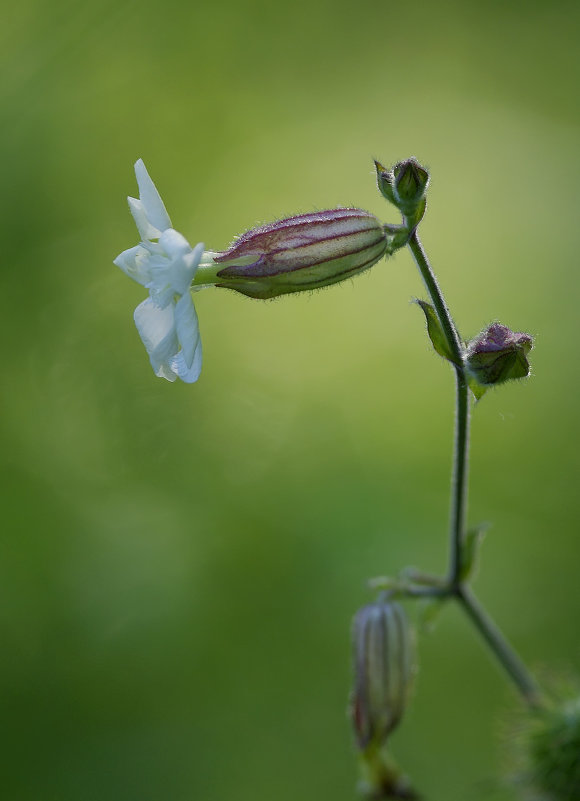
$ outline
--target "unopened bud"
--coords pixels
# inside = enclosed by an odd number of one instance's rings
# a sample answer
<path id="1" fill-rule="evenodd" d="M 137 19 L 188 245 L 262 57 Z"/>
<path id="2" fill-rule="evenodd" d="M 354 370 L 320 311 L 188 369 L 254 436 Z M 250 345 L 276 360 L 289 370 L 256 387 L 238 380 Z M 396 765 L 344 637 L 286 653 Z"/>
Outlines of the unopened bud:
<path id="1" fill-rule="evenodd" d="M 394 194 L 402 211 L 411 215 L 425 195 L 429 180 L 429 173 L 414 159 L 410 159 L 396 165 L 393 171 L 394 175 Z"/>
<path id="2" fill-rule="evenodd" d="M 381 223 L 374 215 L 356 208 L 339 208 L 291 217 L 247 231 L 224 252 L 213 256 L 214 263 L 222 267 L 217 273 L 216 285 L 232 289 L 250 297 L 264 299 L 294 292 L 327 286 L 358 274 L 372 266 L 387 253 L 388 237 Z"/>
<path id="3" fill-rule="evenodd" d="M 409 626 L 404 610 L 398 603 L 386 600 L 367 605 L 358 611 L 354 619 L 353 630 L 354 664 L 355 676 L 351 712 L 358 747 L 362 750 L 382 745 L 401 719 L 408 700 L 413 670 L 412 646 Z"/>
<path id="4" fill-rule="evenodd" d="M 525 333 L 519 332 L 515 333 L 505 326 L 498 323 L 494 323 L 468 344 L 465 356 L 466 367 L 470 374 L 480 385 L 485 386 L 500 384 L 511 379 L 523 378 L 529 375 L 530 369 L 527 356 L 533 345 L 532 337 Z"/>
<path id="5" fill-rule="evenodd" d="M 416 226 L 424 214 L 426 202 L 425 196 L 429 181 L 429 172 L 413 158 L 398 163 L 391 169 L 387 169 L 375 160 L 375 166 L 377 173 L 378 188 L 386 199 L 398 208 L 412 226 Z"/>

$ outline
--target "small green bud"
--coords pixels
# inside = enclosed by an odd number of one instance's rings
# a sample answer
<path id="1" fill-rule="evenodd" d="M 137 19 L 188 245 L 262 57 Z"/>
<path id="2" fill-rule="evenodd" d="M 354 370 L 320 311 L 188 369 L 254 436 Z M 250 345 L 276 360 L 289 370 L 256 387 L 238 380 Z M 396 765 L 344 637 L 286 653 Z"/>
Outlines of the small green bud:
<path id="1" fill-rule="evenodd" d="M 377 182 L 379 190 L 388 201 L 397 207 L 406 219 L 406 224 L 410 232 L 416 227 L 423 217 L 426 206 L 426 193 L 429 181 L 429 172 L 413 158 L 397 163 L 393 168 L 387 169 L 375 159 L 375 166 L 377 174 Z"/>
<path id="2" fill-rule="evenodd" d="M 533 345 L 533 340 L 531 336 L 521 332 L 515 333 L 505 326 L 498 323 L 494 323 L 468 344 L 465 354 L 465 364 L 469 373 L 476 382 L 483 387 L 500 384 L 512 379 L 522 378 L 529 375 L 530 369 L 527 356 Z"/>
<path id="3" fill-rule="evenodd" d="M 410 159 L 396 165 L 393 171 L 394 177 L 394 184 L 393 191 L 400 209 L 407 216 L 413 216 L 424 196 L 429 182 L 429 173 L 414 159 Z"/>
<path id="4" fill-rule="evenodd" d="M 393 601 L 386 600 L 367 605 L 358 611 L 353 622 L 354 677 L 351 711 L 357 744 L 361 751 L 382 746 L 400 721 L 408 701 L 413 671 L 411 635 L 407 618 L 401 605 Z"/>
<path id="5" fill-rule="evenodd" d="M 338 208 L 293 217 L 264 225 L 246 232 L 224 252 L 213 255 L 213 261 L 220 267 L 216 277 L 216 285 L 235 290 L 250 297 L 264 299 L 299 291 L 320 288 L 354 276 L 369 268 L 387 254 L 390 239 L 384 227 L 374 215 L 357 208 Z"/>

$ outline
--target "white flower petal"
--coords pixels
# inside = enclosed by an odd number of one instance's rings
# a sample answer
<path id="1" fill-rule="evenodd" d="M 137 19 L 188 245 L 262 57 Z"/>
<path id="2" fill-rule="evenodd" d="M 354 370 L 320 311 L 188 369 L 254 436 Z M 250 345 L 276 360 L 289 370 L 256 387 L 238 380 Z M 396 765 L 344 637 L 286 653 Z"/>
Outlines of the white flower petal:
<path id="1" fill-rule="evenodd" d="M 180 351 L 172 360 L 171 365 L 173 370 L 182 381 L 186 383 L 193 383 L 197 381 L 201 373 L 202 361 L 202 351 L 201 340 L 199 340 L 191 367 L 188 368 L 183 355 L 183 351 Z"/>
<path id="2" fill-rule="evenodd" d="M 150 291 L 151 296 L 157 304 L 163 307 L 173 299 L 174 295 L 184 295 L 190 289 L 203 249 L 197 246 L 193 251 L 183 236 L 173 229 L 169 229 L 161 235 L 158 243 L 151 243 L 148 247 L 155 248 L 160 251 L 151 254 L 148 264 L 149 280 L 145 285 Z"/>
<path id="3" fill-rule="evenodd" d="M 146 286 L 150 291 L 150 297 L 156 306 L 164 310 L 168 305 L 173 303 L 175 295 L 175 293 L 171 285 L 169 284 L 159 282 L 156 284 L 152 282 Z"/>
<path id="4" fill-rule="evenodd" d="M 139 189 L 141 202 L 147 218 L 151 225 L 162 232 L 171 227 L 171 222 L 162 200 L 157 190 L 146 169 L 143 161 L 140 158 L 135 164 L 135 172 Z"/>
<path id="5" fill-rule="evenodd" d="M 159 244 L 165 253 L 172 258 L 177 258 L 183 256 L 192 251 L 190 246 L 185 237 L 173 228 L 169 228 L 164 230 L 159 239 Z"/>
<path id="6" fill-rule="evenodd" d="M 128 197 L 130 209 L 142 239 L 141 244 L 123 252 L 114 261 L 127 275 L 148 289 L 150 296 L 135 309 L 134 318 L 137 329 L 149 356 L 152 367 L 157 375 L 172 381 L 179 377 L 188 384 L 196 381 L 201 373 L 202 350 L 197 317 L 191 294 L 191 286 L 204 252 L 204 244 L 199 242 L 193 250 L 183 235 L 171 228 L 171 222 L 160 196 L 143 163 L 141 159 L 134 165 L 139 191 L 139 199 Z"/>
<path id="7" fill-rule="evenodd" d="M 161 363 L 156 370 L 154 366 L 155 373 L 158 377 L 162 377 L 171 382 L 175 382 L 178 376 L 176 372 L 172 367 L 164 363 Z M 171 361 L 173 362 L 174 356 Z"/>
<path id="8" fill-rule="evenodd" d="M 152 299 L 148 298 L 135 309 L 134 318 L 137 329 L 150 358 L 151 364 L 156 375 L 174 381 L 176 376 L 170 365 L 178 350 L 178 337 L 175 324 L 174 305 L 169 305 L 163 309 L 156 306 Z"/>
<path id="9" fill-rule="evenodd" d="M 192 367 L 196 351 L 200 343 L 200 339 L 198 319 L 190 292 L 186 292 L 178 301 L 175 306 L 174 316 L 177 335 L 178 340 L 181 346 L 184 361 L 188 369 Z"/>
<path id="10" fill-rule="evenodd" d="M 204 254 L 204 243 L 200 242 L 193 249 L 190 253 L 184 256 L 184 260 L 188 268 L 193 270 L 192 281 L 195 274 Z"/>
<path id="11" fill-rule="evenodd" d="M 140 238 L 144 241 L 160 238 L 161 231 L 154 226 L 149 220 L 145 209 L 141 201 L 132 197 L 128 197 L 129 208 L 139 232 Z"/>
<path id="12" fill-rule="evenodd" d="M 134 280 L 144 286 L 151 280 L 150 273 L 147 266 L 147 259 L 148 253 L 143 247 L 138 245 L 123 252 L 112 262 L 117 266 L 127 275 Z"/>

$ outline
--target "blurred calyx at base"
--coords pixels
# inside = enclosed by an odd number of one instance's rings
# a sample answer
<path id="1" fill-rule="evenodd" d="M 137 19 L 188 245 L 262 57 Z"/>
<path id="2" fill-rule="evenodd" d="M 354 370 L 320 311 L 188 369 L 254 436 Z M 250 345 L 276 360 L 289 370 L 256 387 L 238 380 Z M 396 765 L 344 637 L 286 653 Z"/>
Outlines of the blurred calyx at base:
<path id="1" fill-rule="evenodd" d="M 350 711 L 361 764 L 362 780 L 361 789 L 366 796 L 373 799 L 417 798 L 387 750 L 387 740 L 401 721 L 409 699 L 414 670 L 414 656 L 411 630 L 403 607 L 386 597 L 363 607 L 355 615 L 352 632 L 353 647 L 354 679 Z"/>
<path id="2" fill-rule="evenodd" d="M 257 227 L 243 234 L 224 252 L 205 251 L 202 242 L 192 248 L 187 240 L 173 228 L 162 200 L 143 163 L 141 159 L 134 165 L 139 189 L 139 199 L 129 198 L 129 205 L 141 238 L 139 244 L 121 253 L 114 261 L 128 276 L 149 290 L 149 297 L 135 309 L 134 320 L 156 375 L 173 382 L 178 377 L 187 384 L 196 381 L 201 372 L 202 352 L 198 321 L 191 292 L 210 286 L 229 288 L 252 298 L 267 299 L 291 293 L 325 287 L 362 273 L 394 250 L 392 233 L 374 215 L 357 208 L 340 208 L 299 215 Z"/>

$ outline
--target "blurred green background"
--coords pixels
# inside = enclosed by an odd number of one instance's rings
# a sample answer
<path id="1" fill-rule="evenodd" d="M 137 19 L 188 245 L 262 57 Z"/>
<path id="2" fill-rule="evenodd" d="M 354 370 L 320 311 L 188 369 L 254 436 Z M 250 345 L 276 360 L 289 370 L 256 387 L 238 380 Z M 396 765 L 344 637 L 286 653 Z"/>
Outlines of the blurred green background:
<path id="1" fill-rule="evenodd" d="M 0 64 L 3 261 L 0 309 L 3 331 L 2 449 L 3 529 L 0 559 L 2 787 L 10 801 L 348 800 L 355 798 L 356 769 L 345 711 L 350 678 L 349 622 L 356 608 L 371 599 L 365 579 L 413 564 L 435 572 L 445 570 L 453 392 L 452 372 L 430 351 L 420 310 L 408 302 L 424 292 L 407 251 L 358 279 L 319 293 L 264 303 L 214 289 L 196 295 L 206 361 L 198 385 L 170 384 L 154 377 L 131 317 L 144 292 L 112 265 L 112 258 L 138 241 L 125 196 L 137 193 L 132 164 L 143 157 L 180 232 L 217 250 L 256 223 L 299 212 L 352 203 L 397 222 L 375 188 L 371 157 L 390 163 L 413 154 L 430 166 L 433 181 L 422 236 L 462 333 L 472 335 L 494 319 L 537 336 L 532 379 L 489 394 L 473 413 L 470 521 L 493 520 L 475 590 L 530 664 L 579 668 L 577 326 L 578 262 L 573 241 L 579 206 L 578 4 L 570 2 L 437 2 L 426 4 L 300 0 L 286 5 L 267 2 L 20 2 L 3 11 Z M 420 671 L 413 705 L 392 743 L 394 753 L 429 801 L 508 800 L 516 797 L 499 787 L 501 717 L 515 696 L 458 610 L 449 608 L 433 634 L 420 638 Z"/>

